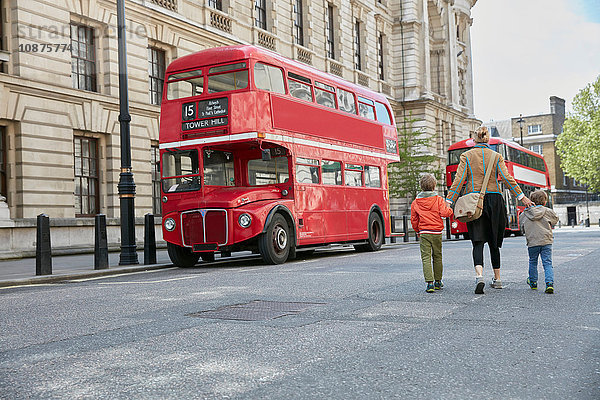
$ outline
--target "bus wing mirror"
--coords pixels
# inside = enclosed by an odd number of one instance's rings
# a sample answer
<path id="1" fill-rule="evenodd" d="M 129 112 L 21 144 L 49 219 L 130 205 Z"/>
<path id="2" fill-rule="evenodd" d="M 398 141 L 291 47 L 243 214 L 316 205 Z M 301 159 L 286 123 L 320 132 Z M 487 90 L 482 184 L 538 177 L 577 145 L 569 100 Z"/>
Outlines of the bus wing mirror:
<path id="1" fill-rule="evenodd" d="M 271 154 L 269 149 L 262 149 L 262 159 L 263 161 L 267 161 L 271 160 Z"/>

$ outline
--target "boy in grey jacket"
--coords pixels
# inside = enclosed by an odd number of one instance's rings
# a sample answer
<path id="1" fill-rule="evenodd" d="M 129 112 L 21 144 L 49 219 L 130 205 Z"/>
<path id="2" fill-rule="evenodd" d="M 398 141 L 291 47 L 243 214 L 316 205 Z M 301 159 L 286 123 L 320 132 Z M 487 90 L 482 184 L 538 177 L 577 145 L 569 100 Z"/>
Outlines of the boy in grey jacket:
<path id="1" fill-rule="evenodd" d="M 530 198 L 536 205 L 525 209 L 520 216 L 520 225 L 521 231 L 525 234 L 527 242 L 529 257 L 529 275 L 527 282 L 532 290 L 537 290 L 538 268 L 538 256 L 542 257 L 541 258 L 545 274 L 545 278 L 546 288 L 545 293 L 554 294 L 554 278 L 552 262 L 552 245 L 553 241 L 552 226 L 558 222 L 558 218 L 555 212 L 545 206 L 548 199 L 547 194 L 543 191 L 537 190 L 530 194 Z"/>

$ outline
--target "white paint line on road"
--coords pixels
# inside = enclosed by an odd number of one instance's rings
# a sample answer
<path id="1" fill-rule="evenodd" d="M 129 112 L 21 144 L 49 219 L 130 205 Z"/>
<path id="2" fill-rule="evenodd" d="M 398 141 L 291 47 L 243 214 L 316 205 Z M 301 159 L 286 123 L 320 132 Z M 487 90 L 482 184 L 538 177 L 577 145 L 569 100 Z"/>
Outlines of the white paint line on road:
<path id="1" fill-rule="evenodd" d="M 114 285 L 135 284 L 150 284 L 168 282 L 183 280 L 198 278 L 200 277 L 198 276 L 188 276 L 186 277 L 174 278 L 168 279 L 149 281 L 140 281 L 112 282 L 101 282 L 98 284 L 107 285 Z"/>
<path id="2" fill-rule="evenodd" d="M 95 277 L 79 279 L 70 280 L 70 282 L 74 282 L 76 283 L 97 280 L 109 278 L 113 278 L 116 276 L 125 275 L 116 270 L 114 274 L 106 275 Z M 142 271 L 127 273 L 128 276 L 133 275 L 141 274 L 154 273 L 160 271 L 164 271 L 176 269 L 180 269 L 177 267 L 172 267 L 170 268 L 166 268 L 158 270 L 152 270 Z"/>

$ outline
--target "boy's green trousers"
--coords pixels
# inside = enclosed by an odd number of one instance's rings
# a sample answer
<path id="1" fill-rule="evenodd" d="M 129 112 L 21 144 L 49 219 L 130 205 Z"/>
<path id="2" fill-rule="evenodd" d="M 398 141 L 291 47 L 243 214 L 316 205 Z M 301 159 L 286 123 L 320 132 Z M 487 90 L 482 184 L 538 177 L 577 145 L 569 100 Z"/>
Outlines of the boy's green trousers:
<path id="1" fill-rule="evenodd" d="M 427 283 L 435 280 L 442 280 L 443 267 L 442 260 L 442 234 L 427 234 L 425 233 L 420 235 L 420 247 L 424 278 Z M 432 269 L 432 256 L 433 258 L 433 272 Z"/>

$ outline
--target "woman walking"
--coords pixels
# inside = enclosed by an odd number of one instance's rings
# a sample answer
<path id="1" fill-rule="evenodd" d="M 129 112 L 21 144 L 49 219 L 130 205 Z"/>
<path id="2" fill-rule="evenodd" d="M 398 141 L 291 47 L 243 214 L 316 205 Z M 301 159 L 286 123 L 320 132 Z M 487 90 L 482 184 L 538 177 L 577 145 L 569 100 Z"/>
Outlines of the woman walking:
<path id="1" fill-rule="evenodd" d="M 493 167 L 487 186 L 483 203 L 483 211 L 481 217 L 467 224 L 467 228 L 473 247 L 472 253 L 476 276 L 476 284 L 475 293 L 482 294 L 485 285 L 483 277 L 483 250 L 484 244 L 488 243 L 494 276 L 490 287 L 501 289 L 502 285 L 500 277 L 500 251 L 503 241 L 505 229 L 507 224 L 506 207 L 497 177 L 499 176 L 511 193 L 527 207 L 533 204 L 524 194 L 514 179 L 508 172 L 502 156 L 491 149 L 488 144 L 490 136 L 487 128 L 483 126 L 477 130 L 474 138 L 475 146 L 461 155 L 455 178 L 445 200 L 452 204 L 458 199 L 461 188 L 465 185 L 466 193 L 479 192 L 483 182 L 487 165 L 491 157 L 496 154 L 497 160 Z"/>

